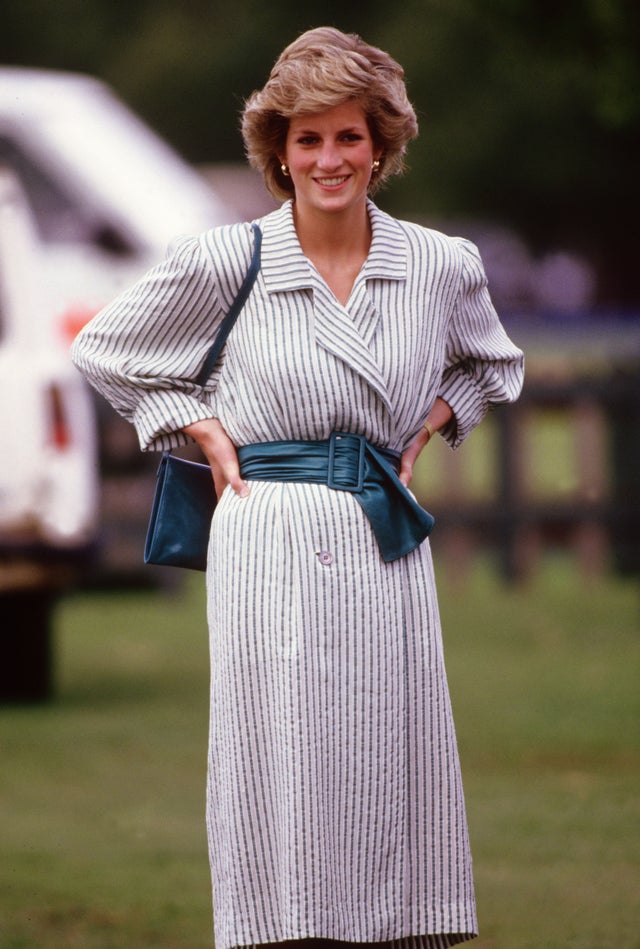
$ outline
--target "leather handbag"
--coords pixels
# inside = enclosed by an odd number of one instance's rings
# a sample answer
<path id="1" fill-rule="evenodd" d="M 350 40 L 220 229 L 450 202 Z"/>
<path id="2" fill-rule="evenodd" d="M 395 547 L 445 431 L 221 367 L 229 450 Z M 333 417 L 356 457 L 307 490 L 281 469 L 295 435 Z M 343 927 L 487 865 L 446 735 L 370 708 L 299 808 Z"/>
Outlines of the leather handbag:
<path id="1" fill-rule="evenodd" d="M 163 453 L 158 470 L 151 513 L 145 541 L 144 563 L 183 567 L 198 570 L 206 570 L 208 542 L 212 518 L 217 501 L 210 466 L 180 458 L 167 451 Z M 231 330 L 248 297 L 260 268 L 261 232 L 255 223 L 252 227 L 254 241 L 252 257 L 246 276 L 219 330 L 196 379 L 198 386 L 204 386 L 214 368 Z"/>

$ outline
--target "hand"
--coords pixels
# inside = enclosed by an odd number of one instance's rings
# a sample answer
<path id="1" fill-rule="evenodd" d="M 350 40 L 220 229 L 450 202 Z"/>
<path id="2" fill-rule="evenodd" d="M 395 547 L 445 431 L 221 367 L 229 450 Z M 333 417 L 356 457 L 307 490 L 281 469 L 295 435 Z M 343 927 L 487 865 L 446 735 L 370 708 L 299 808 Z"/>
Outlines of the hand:
<path id="1" fill-rule="evenodd" d="M 432 437 L 423 426 L 402 455 L 399 475 L 399 479 L 405 487 L 409 487 L 413 476 L 413 468 L 418 457 Z M 439 396 L 435 401 L 432 409 L 426 421 L 434 433 L 450 421 L 453 415 L 451 407 Z"/>
<path id="2" fill-rule="evenodd" d="M 241 477 L 236 448 L 218 419 L 213 418 L 195 422 L 185 427 L 183 431 L 196 441 L 210 465 L 218 499 L 228 483 L 238 496 L 243 498 L 248 496 L 250 489 L 246 482 Z"/>
<path id="3" fill-rule="evenodd" d="M 413 467 L 419 455 L 430 439 L 426 430 L 421 429 L 403 453 L 401 457 L 401 462 L 399 474 L 399 479 L 405 487 L 409 487 L 413 476 Z"/>

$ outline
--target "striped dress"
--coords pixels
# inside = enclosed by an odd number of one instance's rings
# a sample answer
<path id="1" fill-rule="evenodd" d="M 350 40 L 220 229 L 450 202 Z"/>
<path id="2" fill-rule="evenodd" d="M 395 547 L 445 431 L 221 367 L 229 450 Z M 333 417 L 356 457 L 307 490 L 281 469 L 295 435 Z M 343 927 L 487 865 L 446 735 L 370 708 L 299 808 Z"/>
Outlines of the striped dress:
<path id="1" fill-rule="evenodd" d="M 369 523 L 352 495 L 320 485 L 254 482 L 246 500 L 226 488 L 213 518 L 207 575 L 211 663 L 211 697 L 207 814 L 217 949 L 308 938 L 427 947 L 450 946 L 473 937 L 477 928 L 467 827 L 429 544 L 390 564 L 383 563 Z M 74 360 L 87 377 L 137 429 L 143 449 L 163 449 L 184 443 L 183 425 L 216 415 L 237 445 L 282 439 L 327 439 L 333 430 L 361 433 L 373 444 L 402 451 L 417 433 L 438 394 L 452 406 L 454 418 L 441 435 L 456 448 L 495 403 L 514 401 L 522 387 L 523 355 L 508 339 L 492 307 L 477 249 L 466 241 L 393 219 L 369 202 L 373 244 L 345 307 L 339 303 L 301 249 L 294 228 L 291 202 L 259 221 L 263 231 L 262 270 L 205 391 L 192 383 L 249 263 L 252 240 L 249 224 L 232 225 L 179 241 L 161 264 L 86 326 L 73 347 Z"/>

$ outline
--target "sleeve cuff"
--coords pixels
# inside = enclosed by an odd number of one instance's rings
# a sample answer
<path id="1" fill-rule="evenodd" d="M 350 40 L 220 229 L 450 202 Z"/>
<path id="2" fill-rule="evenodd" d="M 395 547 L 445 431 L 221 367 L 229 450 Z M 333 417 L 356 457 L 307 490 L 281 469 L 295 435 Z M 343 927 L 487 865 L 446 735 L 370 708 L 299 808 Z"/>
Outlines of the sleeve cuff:
<path id="1" fill-rule="evenodd" d="M 181 429 L 194 422 L 214 417 L 212 406 L 191 395 L 173 390 L 156 390 L 146 394 L 136 407 L 132 420 L 137 432 L 140 446 L 143 451 L 162 451 L 189 444 L 191 439 Z"/>
<path id="2" fill-rule="evenodd" d="M 449 423 L 440 429 L 439 433 L 450 446 L 454 449 L 458 448 L 476 426 L 480 423 L 487 413 L 490 404 L 481 390 L 473 380 L 463 371 L 459 369 L 447 376 L 446 373 L 438 395 L 452 408 L 453 416 Z"/>

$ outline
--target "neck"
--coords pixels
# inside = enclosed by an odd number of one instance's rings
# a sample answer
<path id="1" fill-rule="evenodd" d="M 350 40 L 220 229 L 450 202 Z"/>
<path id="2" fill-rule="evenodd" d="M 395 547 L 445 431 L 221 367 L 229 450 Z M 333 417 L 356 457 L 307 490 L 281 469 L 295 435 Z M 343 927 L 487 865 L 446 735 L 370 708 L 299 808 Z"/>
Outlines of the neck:
<path id="1" fill-rule="evenodd" d="M 371 240 L 371 228 L 366 203 L 340 212 L 319 212 L 315 210 L 310 211 L 294 202 L 293 209 L 294 222 L 299 241 L 306 256 L 312 258 L 329 256 L 333 257 L 353 253 L 362 253 L 365 257 L 368 252 Z"/>

